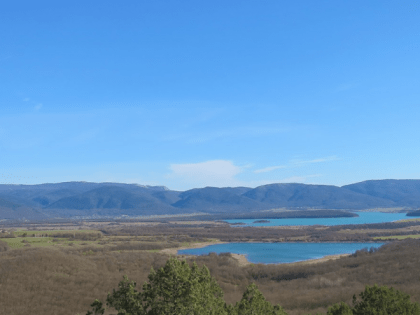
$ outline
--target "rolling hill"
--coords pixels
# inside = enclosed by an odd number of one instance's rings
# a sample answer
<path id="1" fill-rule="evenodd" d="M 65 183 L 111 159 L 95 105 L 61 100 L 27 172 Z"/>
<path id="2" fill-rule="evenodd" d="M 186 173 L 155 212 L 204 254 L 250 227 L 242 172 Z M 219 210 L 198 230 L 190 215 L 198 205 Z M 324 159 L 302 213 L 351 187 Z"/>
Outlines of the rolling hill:
<path id="1" fill-rule="evenodd" d="M 33 218 L 81 217 L 94 216 L 144 216 L 166 214 L 206 213 L 210 214 L 249 213 L 257 211 L 281 208 L 285 208 L 290 210 L 323 209 L 359 210 L 363 209 L 404 207 L 408 209 L 420 209 L 420 180 L 372 180 L 339 187 L 328 185 L 312 185 L 291 183 L 263 185 L 255 188 L 241 187 L 229 187 L 223 188 L 209 187 L 192 189 L 183 192 L 170 190 L 163 186 L 145 186 L 133 184 L 72 182 L 52 184 L 30 185 L 0 185 L 0 219 Z"/>
<path id="2" fill-rule="evenodd" d="M 291 184 L 272 184 L 268 185 L 260 186 L 245 193 L 244 196 L 268 205 L 275 207 L 301 208 L 306 207 L 313 207 L 327 209 L 363 209 L 377 207 L 390 207 L 394 206 L 394 202 L 385 199 L 356 192 L 335 186 L 319 185 Z"/>
<path id="3" fill-rule="evenodd" d="M 260 210 L 267 209 L 267 206 L 257 201 L 251 199 L 246 196 L 240 194 L 240 191 L 230 188 L 223 188 L 207 187 L 205 188 L 189 190 L 180 194 L 180 200 L 173 204 L 174 207 L 182 209 L 195 209 L 204 212 L 210 213 L 227 211 L 232 212 L 247 212 L 251 210 Z"/>
<path id="4" fill-rule="evenodd" d="M 359 193 L 392 201 L 397 206 L 412 207 L 416 207 L 420 206 L 420 180 L 371 180 L 344 186 L 343 188 Z"/>

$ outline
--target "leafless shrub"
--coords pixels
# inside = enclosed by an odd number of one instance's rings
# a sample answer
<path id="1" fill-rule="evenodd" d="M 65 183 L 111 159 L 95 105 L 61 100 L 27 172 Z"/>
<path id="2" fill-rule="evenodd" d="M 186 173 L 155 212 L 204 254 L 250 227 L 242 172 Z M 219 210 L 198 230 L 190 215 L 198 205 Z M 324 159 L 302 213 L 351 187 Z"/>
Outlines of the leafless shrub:
<path id="1" fill-rule="evenodd" d="M 9 248 L 9 247 L 7 243 L 3 241 L 0 240 L 0 252 L 4 252 L 10 249 Z"/>

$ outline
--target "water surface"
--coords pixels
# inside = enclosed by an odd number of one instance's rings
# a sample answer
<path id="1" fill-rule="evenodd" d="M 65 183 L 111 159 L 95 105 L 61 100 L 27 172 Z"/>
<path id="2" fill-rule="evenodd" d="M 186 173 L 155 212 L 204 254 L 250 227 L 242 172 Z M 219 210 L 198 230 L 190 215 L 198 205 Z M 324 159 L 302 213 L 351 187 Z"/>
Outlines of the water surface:
<path id="1" fill-rule="evenodd" d="M 332 255 L 352 253 L 363 248 L 377 248 L 385 243 L 228 243 L 226 244 L 220 244 L 210 245 L 202 248 L 198 248 L 179 250 L 177 254 L 190 255 L 206 255 L 212 252 L 219 254 L 225 252 L 245 255 L 249 262 L 269 264 L 278 263 L 288 263 L 312 259 L 322 258 L 327 255 Z"/>
<path id="2" fill-rule="evenodd" d="M 336 225 L 357 224 L 364 224 L 379 223 L 390 222 L 398 220 L 407 219 L 406 213 L 394 213 L 372 212 L 357 212 L 359 217 L 328 218 L 300 218 L 290 219 L 292 218 L 284 219 L 265 219 L 271 221 L 266 223 L 253 223 L 257 219 L 240 219 L 224 220 L 229 223 L 244 223 L 247 225 L 240 225 L 243 226 L 288 226 L 319 225 L 332 226 Z"/>

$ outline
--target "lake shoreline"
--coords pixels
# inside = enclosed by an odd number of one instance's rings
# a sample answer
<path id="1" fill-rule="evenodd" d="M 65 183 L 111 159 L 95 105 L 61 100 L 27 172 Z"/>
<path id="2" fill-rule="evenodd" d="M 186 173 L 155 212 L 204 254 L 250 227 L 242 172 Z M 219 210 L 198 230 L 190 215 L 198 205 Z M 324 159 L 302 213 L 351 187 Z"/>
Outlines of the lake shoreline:
<path id="1" fill-rule="evenodd" d="M 363 224 L 363 225 L 393 222 L 408 219 L 405 213 L 394 213 L 372 212 L 359 212 L 357 217 L 329 217 L 309 218 L 311 217 L 303 218 L 265 218 L 265 220 L 270 222 L 260 223 L 254 223 L 259 218 L 253 219 L 235 219 L 223 220 L 232 227 L 239 228 L 253 227 L 266 228 L 277 228 L 281 227 L 290 228 L 293 226 L 296 230 L 299 225 L 300 227 L 313 226 L 326 227 L 344 225 L 358 225 Z"/>
<path id="2" fill-rule="evenodd" d="M 178 254 L 178 250 L 183 250 L 197 248 L 203 248 L 212 245 L 227 244 L 230 242 L 215 241 L 217 242 L 203 242 L 191 244 L 191 246 L 185 247 L 169 248 L 161 250 L 160 252 L 172 256 L 177 256 L 181 258 L 185 258 L 189 257 L 194 256 L 198 257 L 200 255 L 192 255 Z M 303 265 L 321 263 L 332 260 L 334 260 L 350 256 L 352 254 L 347 253 L 343 254 L 326 255 L 322 257 L 293 262 L 277 263 L 270 263 L 270 265 L 278 265 L 282 264 L 289 265 Z M 237 262 L 240 267 L 259 264 L 266 264 L 264 263 L 254 263 L 250 262 L 245 254 L 240 254 L 230 253 L 231 255 Z M 280 242 L 283 243 L 303 243 L 301 242 Z M 245 243 L 261 243 L 259 242 L 242 242 Z M 323 242 L 316 242 L 319 243 L 325 243 Z M 340 241 L 335 243 L 341 243 Z M 274 243 L 272 242 L 266 242 L 269 243 Z M 327 243 L 332 243 L 331 241 Z"/>

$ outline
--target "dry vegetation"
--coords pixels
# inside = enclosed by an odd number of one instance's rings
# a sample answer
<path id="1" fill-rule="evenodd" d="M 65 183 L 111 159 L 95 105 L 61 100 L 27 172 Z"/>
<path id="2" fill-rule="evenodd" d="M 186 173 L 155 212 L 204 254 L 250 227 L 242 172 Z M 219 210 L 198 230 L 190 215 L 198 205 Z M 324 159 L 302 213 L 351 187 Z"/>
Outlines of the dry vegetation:
<path id="1" fill-rule="evenodd" d="M 158 268 L 164 265 L 169 255 L 159 252 L 166 248 L 186 247 L 197 242 L 220 240 L 227 241 L 247 241 L 252 240 L 269 241 L 303 237 L 310 241 L 335 239 L 356 240 L 370 239 L 389 230 L 395 235 L 416 231 L 417 225 L 404 225 L 392 230 L 389 226 L 361 227 L 357 229 L 312 227 L 308 229 L 296 228 L 231 228 L 227 226 L 192 224 L 155 224 L 154 226 L 134 225 L 96 226 L 99 230 L 66 231 L 20 230 L 12 234 L 2 233 L 0 243 L 0 314 L 41 314 L 84 314 L 94 299 L 99 298 L 104 300 L 108 292 L 115 288 L 125 274 L 140 285 L 146 280 L 151 267 Z M 328 306 L 339 301 L 350 302 L 354 293 L 361 292 L 366 284 L 375 284 L 392 286 L 411 295 L 414 301 L 420 301 L 420 240 L 404 240 L 384 246 L 376 252 L 360 251 L 354 255 L 316 264 L 251 265 L 241 267 L 231 254 L 212 255 L 190 258 L 190 262 L 194 260 L 200 265 L 205 264 L 225 292 L 225 298 L 228 303 L 234 303 L 239 300 L 247 285 L 255 281 L 267 299 L 273 303 L 282 305 L 291 315 L 324 312 Z M 16 241 L 23 246 L 13 248 L 9 245 Z M 357 233 L 344 233 L 345 229 Z M 34 240 L 48 240 L 43 242 Z"/>
<path id="2" fill-rule="evenodd" d="M 354 225 L 332 226 L 328 227 L 322 226 L 289 226 L 267 227 L 232 227 L 227 224 L 196 223 L 192 224 L 179 222 L 178 224 L 168 223 L 163 223 L 152 226 L 146 225 L 122 224 L 110 227 L 106 225 L 96 227 L 105 235 L 148 236 L 165 236 L 172 237 L 176 235 L 178 237 L 183 236 L 195 239 L 203 240 L 208 239 L 216 239 L 226 242 L 246 242 L 250 241 L 271 242 L 303 241 L 308 242 L 335 242 L 350 241 L 355 242 L 374 241 L 382 237 L 414 235 L 420 235 L 420 221 L 410 221 L 408 222 L 396 222 L 373 224 Z"/>

